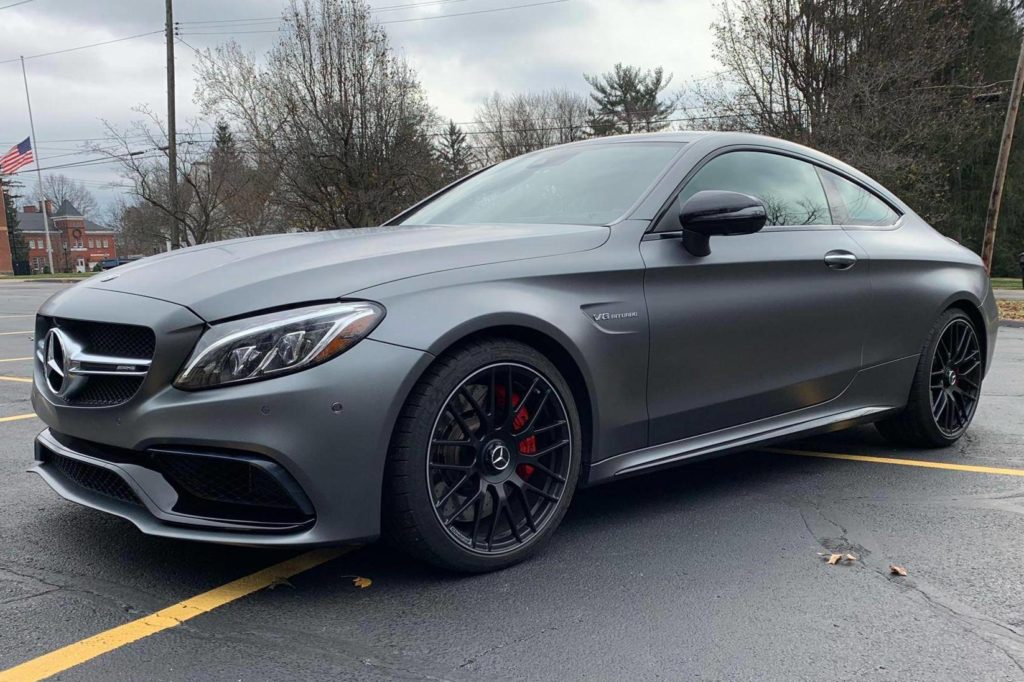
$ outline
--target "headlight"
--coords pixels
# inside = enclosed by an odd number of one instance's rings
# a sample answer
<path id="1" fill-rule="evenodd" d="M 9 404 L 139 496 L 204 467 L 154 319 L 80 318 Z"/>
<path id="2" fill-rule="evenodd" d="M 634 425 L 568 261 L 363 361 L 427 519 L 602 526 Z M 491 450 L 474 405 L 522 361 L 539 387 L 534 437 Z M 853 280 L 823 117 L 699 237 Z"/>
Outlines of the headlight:
<path id="1" fill-rule="evenodd" d="M 384 316 L 384 308 L 371 302 L 347 302 L 290 310 L 242 319 L 212 326 L 201 338 L 187 363 L 174 382 L 177 388 L 192 390 L 263 379 L 297 371 L 322 363 L 350 348 L 370 333 Z"/>

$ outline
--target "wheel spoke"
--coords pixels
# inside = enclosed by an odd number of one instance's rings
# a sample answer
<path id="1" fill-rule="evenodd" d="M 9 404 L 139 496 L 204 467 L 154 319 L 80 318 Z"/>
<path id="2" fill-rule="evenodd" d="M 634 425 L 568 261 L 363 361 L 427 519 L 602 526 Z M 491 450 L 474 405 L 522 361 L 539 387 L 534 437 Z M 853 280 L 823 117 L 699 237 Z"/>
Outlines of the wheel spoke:
<path id="1" fill-rule="evenodd" d="M 558 502 L 559 498 L 533 485 L 527 481 L 523 481 L 523 485 L 524 489 L 528 490 L 552 502 Z"/>
<path id="2" fill-rule="evenodd" d="M 474 506 L 474 516 L 472 533 L 471 538 L 471 547 L 475 549 L 476 547 L 476 539 L 478 534 L 483 505 L 483 498 L 482 494 L 483 490 L 482 487 L 476 496 L 476 502 Z"/>
<path id="3" fill-rule="evenodd" d="M 531 463 L 534 458 L 539 458 L 549 454 L 569 444 L 569 439 L 563 439 L 535 453 L 525 456 L 531 460 Z"/>
<path id="4" fill-rule="evenodd" d="M 932 409 L 933 417 L 938 421 L 942 414 L 942 411 L 948 399 L 948 395 L 943 391 L 941 391 L 933 402 Z"/>
<path id="5" fill-rule="evenodd" d="M 564 420 L 559 420 L 551 424 L 546 425 L 542 427 L 537 427 L 531 435 L 539 435 L 560 427 L 565 425 L 568 423 Z"/>
<path id="6" fill-rule="evenodd" d="M 500 496 L 496 487 L 491 488 L 494 505 L 492 512 L 492 518 L 489 531 L 487 537 L 487 549 L 490 551 L 493 547 L 494 537 L 501 514 L 502 508 L 504 504 Z"/>
<path id="7" fill-rule="evenodd" d="M 969 374 L 973 373 L 976 369 L 980 367 L 981 363 L 980 360 L 974 360 L 972 364 L 966 369 L 962 369 L 959 374 Z"/>
<path id="8" fill-rule="evenodd" d="M 469 440 L 454 440 L 436 439 L 432 441 L 432 445 L 438 446 L 461 447 L 471 446 L 474 444 Z"/>
<path id="9" fill-rule="evenodd" d="M 523 394 L 517 405 L 513 405 L 511 392 L 508 398 L 509 411 L 506 417 L 503 427 L 511 433 L 514 427 L 515 417 L 521 410 L 532 393 L 540 381 L 540 377 L 535 377 L 530 385 L 529 389 Z"/>
<path id="10" fill-rule="evenodd" d="M 968 416 L 965 402 L 961 393 L 954 392 L 953 396 L 953 400 L 959 420 L 957 426 L 960 427 L 966 425 L 968 420 Z"/>
<path id="11" fill-rule="evenodd" d="M 523 544 L 523 539 L 516 522 L 512 516 L 510 504 L 506 504 L 503 508 L 506 519 L 513 534 L 519 544 Z"/>
<path id="12" fill-rule="evenodd" d="M 459 391 L 462 396 L 470 406 L 473 411 L 477 414 L 480 423 L 484 430 L 491 430 L 491 421 L 490 417 L 482 408 L 467 387 L 463 386 Z"/>
<path id="13" fill-rule="evenodd" d="M 547 389 L 543 394 L 539 402 L 535 408 L 533 408 L 533 412 L 526 426 L 518 433 L 522 435 L 533 434 L 533 429 L 552 391 L 551 389 Z"/>
<path id="14" fill-rule="evenodd" d="M 455 420 L 465 436 L 474 442 L 478 441 L 475 432 L 472 431 L 463 417 L 453 405 L 449 402 L 446 406 L 446 408 L 449 413 Z"/>
<path id="15" fill-rule="evenodd" d="M 468 471 L 459 481 L 459 482 L 450 488 L 450 489 L 435 506 L 437 509 L 441 509 L 450 498 L 467 482 L 471 475 Z"/>
<path id="16" fill-rule="evenodd" d="M 470 464 L 463 465 L 457 464 L 452 464 L 440 462 L 430 462 L 429 465 L 431 468 L 443 470 L 464 471 L 468 471 L 472 469 L 474 465 Z"/>
<path id="17" fill-rule="evenodd" d="M 517 493 L 524 511 L 524 516 L 528 525 L 533 532 L 537 532 L 537 526 L 532 513 L 528 499 L 526 497 L 525 492 L 521 486 L 516 486 Z"/>
<path id="18" fill-rule="evenodd" d="M 496 377 L 498 369 L 495 367 L 490 371 L 489 386 L 489 394 L 488 398 L 489 404 L 489 415 L 492 420 L 492 424 L 496 416 Z"/>
<path id="19" fill-rule="evenodd" d="M 445 526 L 449 526 L 471 506 L 479 500 L 482 493 L 482 489 L 478 489 L 476 493 L 467 499 L 459 508 L 455 513 L 451 515 L 445 523 Z"/>
<path id="20" fill-rule="evenodd" d="M 529 465 L 535 469 L 556 480 L 561 483 L 565 483 L 565 477 L 560 475 L 547 467 L 538 461 L 531 460 Z"/>
<path id="21" fill-rule="evenodd" d="M 970 329 L 965 325 L 960 325 L 960 339 L 956 346 L 956 349 L 954 355 L 955 358 L 959 358 L 970 348 L 971 334 Z"/>
<path id="22" fill-rule="evenodd" d="M 952 364 L 959 367 L 966 363 L 980 358 L 980 350 L 968 348 L 962 355 L 958 356 L 956 360 Z"/>
<path id="23" fill-rule="evenodd" d="M 980 386 L 971 379 L 962 375 L 958 378 L 958 382 L 961 383 L 966 384 L 976 391 L 980 390 Z"/>

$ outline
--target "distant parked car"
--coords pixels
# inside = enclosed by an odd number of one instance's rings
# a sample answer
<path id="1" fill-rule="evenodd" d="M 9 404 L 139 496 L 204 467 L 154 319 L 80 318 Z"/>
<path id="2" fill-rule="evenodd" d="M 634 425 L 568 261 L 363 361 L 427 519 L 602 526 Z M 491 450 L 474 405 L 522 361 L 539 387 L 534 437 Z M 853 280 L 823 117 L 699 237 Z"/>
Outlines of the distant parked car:
<path id="1" fill-rule="evenodd" d="M 119 266 L 139 260 L 139 257 L 130 257 L 124 258 L 107 259 L 100 261 L 101 270 L 109 270 Z"/>
<path id="2" fill-rule="evenodd" d="M 56 294 L 38 312 L 33 407 L 48 427 L 37 437 L 35 471 L 66 498 L 127 518 L 146 533 L 185 539 L 274 547 L 364 541 L 383 533 L 410 553 L 441 566 L 468 571 L 494 570 L 524 559 L 553 534 L 578 488 L 769 442 L 873 421 L 893 441 L 922 447 L 949 446 L 963 435 L 975 414 L 996 338 L 997 313 L 988 277 L 979 256 L 941 236 L 892 193 L 848 165 L 798 144 L 733 133 L 672 133 L 596 139 L 538 151 L 483 170 L 429 197 L 380 227 L 261 237 L 208 244 L 149 258 Z"/>

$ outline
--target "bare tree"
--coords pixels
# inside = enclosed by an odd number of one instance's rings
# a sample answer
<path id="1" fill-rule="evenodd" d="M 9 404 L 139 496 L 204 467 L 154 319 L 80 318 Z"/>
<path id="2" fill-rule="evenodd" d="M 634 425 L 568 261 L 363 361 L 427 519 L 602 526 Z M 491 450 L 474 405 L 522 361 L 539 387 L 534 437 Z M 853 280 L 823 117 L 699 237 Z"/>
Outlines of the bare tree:
<path id="1" fill-rule="evenodd" d="M 158 221 L 161 231 L 167 231 L 171 220 L 176 220 L 183 230 L 185 243 L 194 245 L 231 237 L 237 230 L 237 220 L 228 209 L 227 202 L 241 189 L 236 176 L 224 170 L 214 152 L 214 146 L 206 137 L 198 123 L 193 123 L 189 130 L 179 134 L 177 159 L 179 182 L 179 193 L 176 212 L 172 207 L 167 174 L 167 135 L 164 123 L 150 110 L 142 108 L 136 110 L 144 117 L 122 130 L 106 122 L 111 143 L 94 147 L 94 151 L 104 154 L 120 163 L 122 175 L 131 185 L 129 193 L 158 211 L 164 218 Z"/>
<path id="2" fill-rule="evenodd" d="M 719 6 L 719 18 L 715 25 L 715 54 L 725 69 L 718 80 L 694 86 L 685 94 L 700 107 L 690 113 L 692 127 L 745 130 L 786 138 L 819 148 L 858 166 L 898 192 L 940 226 L 949 213 L 948 179 L 954 163 L 980 123 L 973 95 L 982 86 L 966 56 L 967 31 L 962 0 L 841 0 L 724 0 Z"/>
<path id="3" fill-rule="evenodd" d="M 234 123 L 245 137 L 240 146 L 255 158 L 263 178 L 273 179 L 272 201 L 298 229 L 321 229 L 377 224 L 436 187 L 441 182 L 431 131 L 438 123 L 409 64 L 392 51 L 385 32 L 372 18 L 369 6 L 362 0 L 292 0 L 284 15 L 285 31 L 263 66 L 233 43 L 208 51 L 200 61 L 198 97 L 206 109 Z"/>
<path id="4" fill-rule="evenodd" d="M 53 203 L 55 210 L 66 200 L 70 201 L 84 216 L 93 216 L 98 210 L 98 205 L 95 198 L 82 182 L 77 181 L 62 174 L 48 174 L 43 176 L 43 190 L 36 189 L 36 196 L 40 201 L 46 198 L 50 199 Z"/>
<path id="5" fill-rule="evenodd" d="M 504 95 L 496 92 L 481 105 L 476 114 L 474 135 L 478 151 L 490 162 L 500 161 L 532 151 L 550 146 L 584 139 L 587 135 L 588 108 L 586 98 L 576 93 L 558 89 L 535 93 L 519 93 Z"/>

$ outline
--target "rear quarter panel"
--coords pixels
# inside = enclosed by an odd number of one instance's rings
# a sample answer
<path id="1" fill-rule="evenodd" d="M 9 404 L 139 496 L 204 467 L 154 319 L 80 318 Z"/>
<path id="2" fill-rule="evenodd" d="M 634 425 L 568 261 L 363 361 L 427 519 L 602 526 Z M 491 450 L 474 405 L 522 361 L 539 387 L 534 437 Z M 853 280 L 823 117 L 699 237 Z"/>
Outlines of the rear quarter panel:
<path id="1" fill-rule="evenodd" d="M 940 314 L 951 305 L 959 301 L 966 301 L 985 316 L 984 308 L 991 291 L 989 280 L 981 261 L 976 254 L 941 235 L 912 213 L 907 213 L 895 229 L 847 228 L 848 233 L 869 253 L 871 273 L 871 303 L 866 323 L 868 330 L 865 346 L 863 366 L 867 367 L 920 353 L 925 337 Z M 986 319 L 986 336 L 995 336 L 988 333 L 990 325 Z"/>

